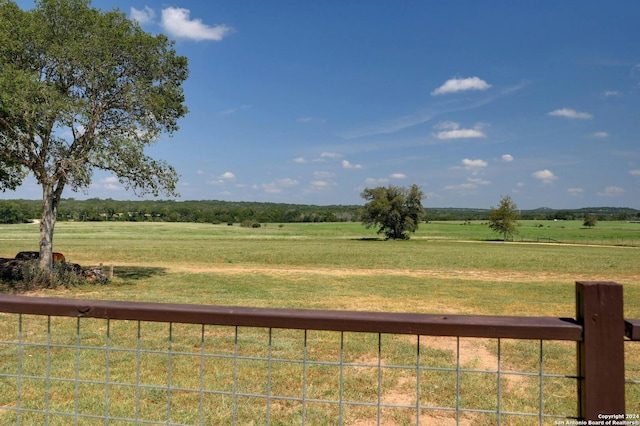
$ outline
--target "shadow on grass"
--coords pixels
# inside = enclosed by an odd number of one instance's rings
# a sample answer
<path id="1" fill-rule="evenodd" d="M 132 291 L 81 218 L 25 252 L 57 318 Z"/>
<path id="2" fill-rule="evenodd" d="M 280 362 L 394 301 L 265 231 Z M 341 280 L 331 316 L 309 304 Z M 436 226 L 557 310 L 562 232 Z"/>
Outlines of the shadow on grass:
<path id="1" fill-rule="evenodd" d="M 114 276 L 126 280 L 138 280 L 166 274 L 166 268 L 158 267 L 127 266 L 114 266 Z"/>
<path id="2" fill-rule="evenodd" d="M 376 237 L 363 237 L 361 238 L 354 238 L 351 240 L 358 241 L 384 241 L 386 240 Z"/>

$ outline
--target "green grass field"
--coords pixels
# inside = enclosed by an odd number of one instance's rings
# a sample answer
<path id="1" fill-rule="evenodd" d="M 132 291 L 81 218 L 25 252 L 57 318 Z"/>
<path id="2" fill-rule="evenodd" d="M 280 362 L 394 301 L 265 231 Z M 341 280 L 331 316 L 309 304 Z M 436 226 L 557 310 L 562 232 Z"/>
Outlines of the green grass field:
<path id="1" fill-rule="evenodd" d="M 31 294 L 42 296 L 246 306 L 407 312 L 575 317 L 575 280 L 612 280 L 624 285 L 625 316 L 640 319 L 640 224 L 601 221 L 595 228 L 585 229 L 577 222 L 523 221 L 514 242 L 493 242 L 498 236 L 481 223 L 444 222 L 424 224 L 410 241 L 381 241 L 374 232 L 357 223 L 323 224 L 270 224 L 257 228 L 221 225 L 172 223 L 57 223 L 53 249 L 64 254 L 68 260 L 85 266 L 114 265 L 115 278 L 108 286 L 88 285 L 67 289 L 43 290 Z M 29 224 L 0 226 L 0 257 L 11 257 L 22 250 L 38 250 L 38 226 Z M 496 409 L 489 396 L 496 382 L 478 373 L 463 379 L 465 392 L 461 397 L 466 407 Z M 496 342 L 464 338 L 460 348 L 477 355 L 461 360 L 467 368 L 492 369 L 497 352 Z M 526 377 L 505 381 L 504 389 L 511 389 L 504 403 L 514 411 L 533 409 L 537 401 L 530 395 L 538 384 Z M 503 360 L 514 368 L 536 368 L 537 342 L 504 341 L 502 349 Z M 569 375 L 575 367 L 575 346 L 551 342 L 544 347 L 549 368 Z M 551 380 L 546 410 L 562 414 L 575 412 L 574 387 Z M 451 404 L 452 378 L 443 373 L 428 372 L 424 383 L 440 383 L 438 392 L 425 388 L 430 404 Z M 455 346 L 445 339 L 435 339 L 425 346 L 424 362 L 450 364 L 455 358 Z M 348 381 L 349 393 L 370 400 L 376 375 L 354 366 L 355 375 Z M 316 392 L 335 396 L 334 370 L 318 368 L 311 377 Z M 385 355 L 385 362 L 409 357 L 416 344 L 399 335 L 384 343 L 395 350 Z M 371 336 L 355 336 L 349 361 L 373 359 Z M 640 380 L 640 352 L 636 343 L 627 343 L 627 377 Z M 318 358 L 335 356 L 335 337 L 318 335 L 313 344 Z M 403 371 L 391 371 L 383 380 L 400 396 L 410 386 Z M 300 350 L 293 342 L 300 334 L 283 332 L 278 341 L 284 357 Z M 366 408 L 350 410 L 346 424 L 365 424 L 376 413 Z M 166 404 L 166 396 L 149 391 L 143 400 L 150 413 Z M 259 330 L 246 337 L 247 352 L 264 351 L 264 337 Z M 282 419 L 280 424 L 296 423 L 297 407 L 284 405 L 274 418 Z M 300 386 L 294 383 L 299 372 L 295 366 L 280 372 L 283 388 Z M 627 409 L 640 413 L 640 388 L 630 386 Z M 264 424 L 254 406 L 248 401 L 241 412 L 244 419 Z M 186 328 L 178 343 L 192 348 L 198 339 L 197 332 Z M 150 342 L 166 340 L 166 328 L 149 325 Z M 313 412 L 314 424 L 332 424 L 326 407 Z M 409 414 L 394 413 L 387 424 L 416 424 Z M 494 417 L 469 413 L 468 424 L 494 424 Z M 46 339 L 46 327 L 33 318 L 34 339 Z M 33 352 L 34 372 L 43 365 L 47 354 L 41 350 Z M 198 403 L 185 400 L 183 423 L 195 422 L 187 407 Z M 0 333 L 15 334 L 15 322 L 3 321 Z M 104 323 L 86 326 L 88 335 L 101 335 Z M 74 332 L 75 322 L 61 320 L 58 329 Z M 59 354 L 59 363 L 73 363 L 74 353 Z M 3 350 L 9 362 L 0 362 L 2 371 L 11 371 L 10 351 Z M 72 400 L 73 389 L 59 389 L 63 401 Z M 42 399 L 43 391 L 35 384 L 25 390 Z M 227 412 L 207 414 L 223 424 Z M 122 400 L 134 405 L 135 397 L 123 390 Z M 86 404 L 105 405 L 99 394 Z M 249 390 L 261 385 L 259 380 L 242 384 Z M 0 410 L 0 424 L 14 419 Z M 505 424 L 531 424 L 519 418 Z M 449 413 L 439 413 L 443 421 L 451 420 Z M 86 375 L 99 377 L 100 371 L 86 371 Z M 222 342 L 232 338 L 220 331 Z M 190 371 L 187 360 L 182 370 Z M 225 370 L 222 364 L 210 368 Z M 125 368 L 121 374 L 135 374 Z M 161 368 L 163 360 L 155 360 Z"/>

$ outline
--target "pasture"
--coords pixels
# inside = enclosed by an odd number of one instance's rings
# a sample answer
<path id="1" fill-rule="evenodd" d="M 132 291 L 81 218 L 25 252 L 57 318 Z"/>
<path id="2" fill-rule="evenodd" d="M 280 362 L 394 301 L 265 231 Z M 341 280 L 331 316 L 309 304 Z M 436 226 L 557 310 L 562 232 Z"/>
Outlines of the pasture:
<path id="1" fill-rule="evenodd" d="M 579 280 L 615 281 L 624 285 L 625 317 L 640 318 L 640 224 L 601 221 L 594 229 L 584 229 L 579 222 L 521 221 L 521 230 L 512 243 L 490 241 L 499 237 L 481 223 L 446 222 L 423 224 L 410 241 L 384 241 L 358 223 L 269 224 L 260 228 L 208 224 L 160 223 L 61 222 L 56 226 L 54 249 L 64 254 L 68 260 L 86 266 L 101 264 L 114 266 L 115 277 L 109 285 L 86 285 L 67 289 L 43 290 L 33 293 L 41 296 L 158 302 L 268 307 L 460 314 L 476 314 L 575 317 L 574 281 Z M 38 225 L 0 225 L 0 257 L 12 257 L 19 251 L 38 250 Z M 496 359 L 496 342 L 467 339 L 460 346 L 477 355 L 464 361 L 484 369 Z M 547 355 L 550 368 L 570 374 L 575 364 L 575 346 L 551 342 Z M 507 362 L 535 365 L 535 343 L 505 341 L 503 357 Z M 552 411 L 573 413 L 573 389 L 559 386 Z M 627 344 L 627 375 L 638 380 L 640 376 L 640 354 L 637 344 Z M 429 356 L 435 363 L 451 358 L 453 349 L 447 339 L 435 339 Z M 524 377 L 511 403 L 516 411 L 536 403 L 527 397 L 527 383 Z M 494 386 L 478 378 L 469 384 L 474 398 L 485 398 L 482 388 Z M 640 393 L 637 385 L 631 389 L 633 402 L 627 404 L 629 412 L 640 412 Z M 363 408 L 346 424 L 366 424 L 367 412 Z M 368 359 L 367 346 L 359 341 L 353 359 Z M 330 341 L 316 341 L 318 354 L 332 351 Z M 493 424 L 492 418 L 478 415 L 469 420 L 475 424 Z M 388 424 L 412 424 L 411 418 L 400 416 Z M 407 342 L 399 340 L 396 344 L 397 354 L 388 356 L 403 357 L 402 350 Z M 400 386 L 404 380 L 398 372 L 389 376 Z M 581 244 L 549 244 L 550 239 L 556 241 L 575 241 Z M 2 332 L 11 334 L 8 324 L 4 324 Z M 159 332 L 157 340 L 166 339 L 166 334 Z M 452 385 L 442 378 L 443 389 Z M 247 412 L 247 420 L 258 414 Z"/>

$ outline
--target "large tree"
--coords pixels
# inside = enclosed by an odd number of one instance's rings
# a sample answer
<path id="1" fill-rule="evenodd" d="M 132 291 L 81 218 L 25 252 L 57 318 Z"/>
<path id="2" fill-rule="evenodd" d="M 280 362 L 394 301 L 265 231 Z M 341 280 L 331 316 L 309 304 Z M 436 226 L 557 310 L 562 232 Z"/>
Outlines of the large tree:
<path id="1" fill-rule="evenodd" d="M 387 239 L 409 239 L 408 233 L 417 231 L 419 221 L 424 212 L 421 202 L 425 196 L 418 186 L 414 184 L 410 188 L 392 186 L 386 187 L 366 188 L 361 195 L 367 202 L 364 206 L 362 217 L 362 223 L 368 228 L 375 226 L 379 227 L 378 234 L 384 233 Z"/>
<path id="2" fill-rule="evenodd" d="M 91 7 L 90 0 L 38 0 L 32 10 L 24 11 L 11 0 L 0 0 L 0 189 L 16 189 L 28 173 L 32 173 L 42 188 L 42 215 L 40 225 L 40 261 L 43 268 L 51 268 L 54 229 L 58 205 L 64 189 L 83 190 L 89 186 L 94 168 L 114 173 L 123 185 L 137 194 L 174 195 L 178 174 L 167 162 L 152 159 L 144 153 L 144 149 L 158 140 L 162 133 L 170 134 L 177 130 L 177 120 L 186 114 L 182 84 L 188 76 L 187 59 L 176 54 L 172 42 L 163 35 L 152 35 L 143 31 L 137 23 L 128 19 L 125 14 L 117 10 L 105 12 Z"/>
<path id="3" fill-rule="evenodd" d="M 509 195 L 506 196 L 503 196 L 498 207 L 497 208 L 491 207 L 489 215 L 489 227 L 495 231 L 503 234 L 503 240 L 506 241 L 510 233 L 511 235 L 518 233 L 517 222 L 520 216 L 518 208 Z"/>

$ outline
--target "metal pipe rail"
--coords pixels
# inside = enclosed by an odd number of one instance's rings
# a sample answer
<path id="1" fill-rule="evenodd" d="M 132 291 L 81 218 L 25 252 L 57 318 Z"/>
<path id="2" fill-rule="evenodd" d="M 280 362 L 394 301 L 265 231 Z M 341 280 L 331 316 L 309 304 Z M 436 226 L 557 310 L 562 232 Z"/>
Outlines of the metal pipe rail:
<path id="1" fill-rule="evenodd" d="M 33 297 L 0 295 L 0 312 L 55 316 L 196 324 L 336 331 L 365 332 L 422 335 L 496 338 L 581 341 L 582 337 L 582 328 L 574 319 L 566 318 L 475 315 L 445 315 L 294 309 L 284 309 L 136 302 Z"/>

